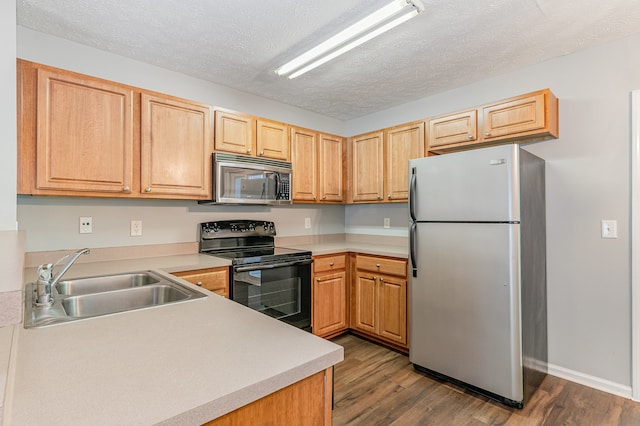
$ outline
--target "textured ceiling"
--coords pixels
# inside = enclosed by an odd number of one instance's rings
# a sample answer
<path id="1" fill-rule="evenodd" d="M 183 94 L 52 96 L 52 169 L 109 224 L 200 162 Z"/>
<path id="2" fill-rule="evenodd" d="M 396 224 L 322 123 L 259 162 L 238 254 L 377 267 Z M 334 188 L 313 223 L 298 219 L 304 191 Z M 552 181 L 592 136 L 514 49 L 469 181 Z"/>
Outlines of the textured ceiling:
<path id="1" fill-rule="evenodd" d="M 542 61 L 640 32 L 640 0 L 422 0 L 426 11 L 407 23 L 294 80 L 276 76 L 273 70 L 298 54 L 385 4 L 390 0 L 125 0 L 17 0 L 17 20 L 19 25 L 271 99 L 342 120 L 351 119 Z"/>

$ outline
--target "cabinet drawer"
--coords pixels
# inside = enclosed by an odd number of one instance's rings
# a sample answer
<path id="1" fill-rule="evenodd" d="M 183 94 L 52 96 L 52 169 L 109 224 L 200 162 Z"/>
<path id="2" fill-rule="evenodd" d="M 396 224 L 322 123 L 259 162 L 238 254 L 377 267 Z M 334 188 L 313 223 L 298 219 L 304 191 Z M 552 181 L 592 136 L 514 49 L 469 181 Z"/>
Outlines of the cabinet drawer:
<path id="1" fill-rule="evenodd" d="M 313 269 L 314 273 L 317 273 L 335 270 L 345 269 L 346 265 L 346 254 L 340 254 L 338 255 L 333 255 L 318 257 L 314 257 Z"/>
<path id="2" fill-rule="evenodd" d="M 194 284 L 201 286 L 206 289 L 217 293 L 226 295 L 229 281 L 228 268 L 213 268 L 215 269 L 210 269 L 176 272 L 174 275 Z"/>
<path id="3" fill-rule="evenodd" d="M 372 256 L 361 255 L 357 255 L 356 260 L 356 267 L 360 270 L 365 270 L 385 274 L 406 277 L 407 273 L 407 264 L 406 260 L 385 258 Z"/>

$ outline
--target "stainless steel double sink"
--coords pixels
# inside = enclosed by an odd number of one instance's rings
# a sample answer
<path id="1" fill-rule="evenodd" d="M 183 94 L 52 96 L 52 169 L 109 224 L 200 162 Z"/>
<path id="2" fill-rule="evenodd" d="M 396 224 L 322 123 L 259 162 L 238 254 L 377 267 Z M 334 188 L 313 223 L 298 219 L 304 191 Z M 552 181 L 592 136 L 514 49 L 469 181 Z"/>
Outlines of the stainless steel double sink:
<path id="1" fill-rule="evenodd" d="M 151 271 L 138 272 L 71 279 L 58 282 L 53 288 L 53 304 L 38 304 L 35 297 L 36 283 L 27 284 L 25 302 L 25 328 L 41 327 L 116 313 L 181 302 L 206 297 L 206 295 L 198 291 L 169 278 Z"/>

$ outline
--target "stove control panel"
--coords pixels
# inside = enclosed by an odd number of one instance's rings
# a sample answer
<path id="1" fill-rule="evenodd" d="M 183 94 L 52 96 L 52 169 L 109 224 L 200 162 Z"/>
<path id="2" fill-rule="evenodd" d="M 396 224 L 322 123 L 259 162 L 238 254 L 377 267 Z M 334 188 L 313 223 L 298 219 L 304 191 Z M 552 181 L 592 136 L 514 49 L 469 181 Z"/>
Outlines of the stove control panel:
<path id="1" fill-rule="evenodd" d="M 205 222 L 200 224 L 200 235 L 201 239 L 221 238 L 243 236 L 276 236 L 276 231 L 274 222 L 266 221 L 238 220 L 228 220 L 224 221 Z"/>

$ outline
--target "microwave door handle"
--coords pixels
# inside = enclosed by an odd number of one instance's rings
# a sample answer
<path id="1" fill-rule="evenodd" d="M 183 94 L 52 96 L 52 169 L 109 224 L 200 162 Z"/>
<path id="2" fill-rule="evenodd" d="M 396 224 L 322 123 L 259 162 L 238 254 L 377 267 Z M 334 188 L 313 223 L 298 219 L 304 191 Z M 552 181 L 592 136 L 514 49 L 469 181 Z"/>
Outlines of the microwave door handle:
<path id="1" fill-rule="evenodd" d="M 282 190 L 281 189 L 281 184 L 280 173 L 276 172 L 275 174 L 274 172 L 275 180 L 275 184 L 276 190 L 275 199 L 277 200 L 281 199 Z"/>

